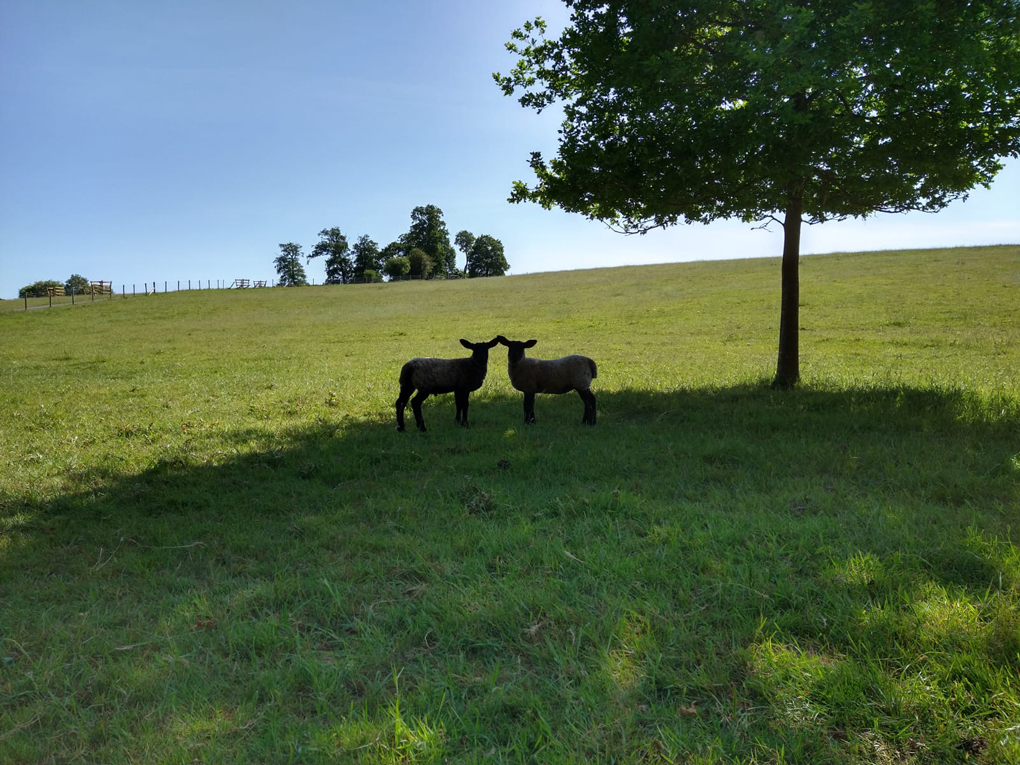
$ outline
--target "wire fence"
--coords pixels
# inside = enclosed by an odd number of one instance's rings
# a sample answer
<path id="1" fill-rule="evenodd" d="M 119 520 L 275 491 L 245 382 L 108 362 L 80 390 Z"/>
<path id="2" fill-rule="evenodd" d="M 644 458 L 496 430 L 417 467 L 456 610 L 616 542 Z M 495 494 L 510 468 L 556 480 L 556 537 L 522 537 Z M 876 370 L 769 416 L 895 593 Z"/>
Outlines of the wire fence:
<path id="1" fill-rule="evenodd" d="M 176 292 L 270 288 L 278 286 L 276 280 L 233 279 L 201 280 L 167 280 L 127 284 L 115 285 L 111 282 L 96 282 L 105 286 L 98 288 L 88 288 L 80 292 L 65 292 L 63 288 L 51 289 L 48 295 L 41 297 L 26 297 L 15 299 L 0 300 L 0 312 L 36 310 L 138 296 L 149 296 Z M 421 276 L 409 276 L 392 277 L 387 281 L 411 281 L 422 280 Z M 374 279 L 353 278 L 347 284 L 381 283 Z M 455 276 L 435 275 L 428 278 L 433 280 L 459 278 Z M 326 283 L 313 279 L 308 286 L 321 286 Z"/>
<path id="2" fill-rule="evenodd" d="M 155 295 L 175 292 L 221 290 L 275 286 L 275 280 L 251 280 L 245 279 L 223 280 L 168 280 L 116 285 L 109 282 L 103 282 L 104 288 L 86 288 L 81 291 L 67 291 L 62 288 L 49 288 L 47 296 L 27 297 L 20 297 L 14 300 L 0 300 L 0 312 L 21 310 L 25 311 L 65 306 L 138 296 Z"/>

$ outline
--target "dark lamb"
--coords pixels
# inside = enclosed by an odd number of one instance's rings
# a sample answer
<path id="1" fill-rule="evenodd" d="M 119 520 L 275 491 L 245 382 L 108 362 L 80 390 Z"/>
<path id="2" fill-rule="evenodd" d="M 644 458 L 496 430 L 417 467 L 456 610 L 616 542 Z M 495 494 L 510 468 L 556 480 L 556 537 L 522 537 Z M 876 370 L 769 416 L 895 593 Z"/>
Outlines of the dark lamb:
<path id="1" fill-rule="evenodd" d="M 534 401 L 536 393 L 559 394 L 576 391 L 584 403 L 583 424 L 594 426 L 596 422 L 596 399 L 590 390 L 591 381 L 597 377 L 597 365 L 592 359 L 581 355 L 571 355 L 556 359 L 546 360 L 525 357 L 525 349 L 536 346 L 537 340 L 512 341 L 498 335 L 497 340 L 508 348 L 508 375 L 514 388 L 524 393 L 524 419 L 526 424 L 535 424 Z"/>
<path id="2" fill-rule="evenodd" d="M 396 404 L 397 431 L 405 431 L 404 409 L 412 393 L 417 390 L 417 394 L 410 401 L 417 427 L 422 432 L 427 432 L 421 409 L 422 403 L 429 395 L 454 392 L 456 404 L 456 422 L 468 427 L 468 403 L 469 393 L 480 388 L 487 374 L 488 351 L 497 344 L 498 340 L 494 339 L 488 342 L 474 343 L 461 339 L 460 344 L 472 351 L 471 357 L 454 359 L 424 358 L 414 358 L 403 365 L 399 377 L 400 391 Z"/>

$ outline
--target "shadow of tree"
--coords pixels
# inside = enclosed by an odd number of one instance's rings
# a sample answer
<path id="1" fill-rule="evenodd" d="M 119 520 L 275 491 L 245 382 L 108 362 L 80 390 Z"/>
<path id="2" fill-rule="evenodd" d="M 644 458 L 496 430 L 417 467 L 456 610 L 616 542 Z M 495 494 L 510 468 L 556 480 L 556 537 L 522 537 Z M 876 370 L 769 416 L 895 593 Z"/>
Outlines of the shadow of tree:
<path id="1" fill-rule="evenodd" d="M 222 746 L 257 759 L 301 752 L 310 761 L 359 752 L 362 759 L 403 746 L 468 760 L 495 749 L 511 760 L 556 752 L 561 759 L 714 756 L 721 760 L 765 755 L 834 762 L 846 757 L 958 755 L 967 741 L 982 735 L 1007 752 L 1008 700 L 993 702 L 1020 655 L 1020 556 L 1010 541 L 1020 504 L 1019 409 L 1013 400 L 992 401 L 962 391 L 887 388 L 779 393 L 761 387 L 661 391 L 601 391 L 598 428 L 580 427 L 581 404 L 573 397 L 539 398 L 537 426 L 522 426 L 519 399 L 495 393 L 472 399 L 472 429 L 455 428 L 444 401 L 425 411 L 431 432 L 396 434 L 391 418 L 322 420 L 280 432 L 248 426 L 170 451 L 137 475 L 121 475 L 114 460 L 68 476 L 60 496 L 4 498 L 5 664 L 12 752 L 36 753 L 37 731 L 77 731 L 67 739 L 102 760 L 128 734 L 159 750 Z"/>

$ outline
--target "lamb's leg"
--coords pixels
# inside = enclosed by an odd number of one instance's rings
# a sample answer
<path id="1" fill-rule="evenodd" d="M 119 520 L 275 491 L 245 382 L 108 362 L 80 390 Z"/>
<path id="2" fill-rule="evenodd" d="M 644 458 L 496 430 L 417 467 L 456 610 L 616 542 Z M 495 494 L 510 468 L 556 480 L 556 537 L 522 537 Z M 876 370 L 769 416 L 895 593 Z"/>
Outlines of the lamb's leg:
<path id="1" fill-rule="evenodd" d="M 395 403 L 396 409 L 397 428 L 398 432 L 403 432 L 405 429 L 404 412 L 407 401 L 414 389 L 401 386 L 400 393 Z"/>
<path id="2" fill-rule="evenodd" d="M 422 402 L 431 394 L 419 391 L 412 400 L 410 401 L 418 429 L 422 432 L 426 432 L 426 428 L 422 413 Z"/>
<path id="3" fill-rule="evenodd" d="M 593 426 L 596 424 L 596 399 L 590 390 L 577 390 L 578 393 L 584 403 L 585 408 L 582 423 Z"/>
<path id="4" fill-rule="evenodd" d="M 469 392 L 465 390 L 455 390 L 456 410 L 456 421 L 464 427 L 468 427 L 468 404 Z"/>
<path id="5" fill-rule="evenodd" d="M 536 421 L 534 411 L 535 393 L 525 393 L 523 406 L 524 408 L 524 420 L 525 424 L 534 424 Z"/>

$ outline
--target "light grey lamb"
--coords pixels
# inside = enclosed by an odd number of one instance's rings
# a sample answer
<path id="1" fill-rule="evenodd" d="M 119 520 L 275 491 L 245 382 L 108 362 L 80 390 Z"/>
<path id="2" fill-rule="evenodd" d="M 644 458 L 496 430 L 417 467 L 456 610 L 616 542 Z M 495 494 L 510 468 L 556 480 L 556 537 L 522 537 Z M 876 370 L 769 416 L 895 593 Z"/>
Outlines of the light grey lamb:
<path id="1" fill-rule="evenodd" d="M 430 395 L 454 392 L 456 404 L 456 421 L 464 427 L 468 427 L 468 394 L 480 388 L 487 374 L 488 351 L 498 343 L 497 338 L 488 342 L 474 343 L 461 339 L 460 344 L 472 351 L 471 357 L 454 359 L 424 358 L 414 358 L 403 365 L 399 377 L 400 391 L 396 404 L 397 431 L 405 431 L 404 413 L 405 407 L 412 392 L 418 390 L 417 395 L 410 401 L 418 429 L 422 432 L 427 432 L 421 410 L 422 402 Z"/>
<path id="2" fill-rule="evenodd" d="M 591 381 L 597 377 L 597 365 L 592 359 L 581 355 L 571 355 L 556 359 L 546 360 L 525 357 L 525 349 L 536 346 L 537 340 L 511 341 L 499 335 L 496 340 L 508 348 L 508 374 L 513 387 L 524 393 L 524 418 L 527 425 L 535 422 L 534 401 L 536 393 L 561 394 L 576 390 L 584 403 L 583 424 L 594 426 L 596 422 L 596 399 L 590 390 Z"/>

